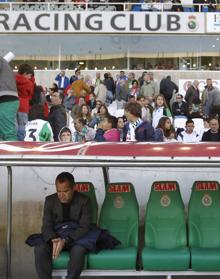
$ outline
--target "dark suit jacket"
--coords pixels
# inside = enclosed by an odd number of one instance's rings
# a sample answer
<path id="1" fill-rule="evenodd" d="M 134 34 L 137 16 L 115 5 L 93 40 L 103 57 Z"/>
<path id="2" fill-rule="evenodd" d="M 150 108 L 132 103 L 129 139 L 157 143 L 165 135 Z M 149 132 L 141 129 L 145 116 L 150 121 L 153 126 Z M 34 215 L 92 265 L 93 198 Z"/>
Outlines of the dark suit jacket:
<path id="1" fill-rule="evenodd" d="M 188 109 L 186 102 L 182 101 L 184 102 L 182 102 L 180 108 L 178 102 L 174 102 L 172 106 L 172 112 L 174 116 L 187 116 L 188 112 L 187 107 Z"/>
<path id="2" fill-rule="evenodd" d="M 73 199 L 71 203 L 70 210 L 70 221 L 78 222 L 79 227 L 69 234 L 69 238 L 74 241 L 80 238 L 88 232 L 90 228 L 91 220 L 91 208 L 90 199 L 84 195 L 80 193 L 75 191 L 74 194 Z M 63 212 L 62 205 L 58 198 L 56 193 L 46 197 L 45 201 L 43 219 L 42 232 L 44 240 L 47 242 L 52 239 L 57 237 L 56 232 L 55 234 L 54 227 L 58 224 L 64 222 L 63 217 Z"/>
<path id="3" fill-rule="evenodd" d="M 58 105 L 55 105 L 51 107 L 48 117 L 48 120 L 50 124 L 53 131 L 54 139 L 54 141 L 59 141 L 59 138 L 58 138 L 60 130 L 64 127 L 65 127 L 67 122 L 67 118 L 65 108 L 62 104 Z"/>

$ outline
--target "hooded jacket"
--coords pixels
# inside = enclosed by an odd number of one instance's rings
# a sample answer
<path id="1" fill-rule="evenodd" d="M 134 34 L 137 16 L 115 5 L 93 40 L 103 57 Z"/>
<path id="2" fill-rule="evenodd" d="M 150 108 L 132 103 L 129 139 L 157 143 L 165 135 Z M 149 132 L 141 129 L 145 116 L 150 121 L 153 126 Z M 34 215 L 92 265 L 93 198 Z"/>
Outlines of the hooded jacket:
<path id="1" fill-rule="evenodd" d="M 16 97 L 18 96 L 17 92 L 15 79 L 14 74 L 12 69 L 6 60 L 2 57 L 0 57 L 0 97 L 5 96 L 12 96 Z"/>
<path id="2" fill-rule="evenodd" d="M 61 141 L 61 135 L 64 130 L 64 129 L 70 133 L 72 138 L 72 133 L 70 129 L 66 126 L 65 126 L 62 128 L 61 129 L 58 136 L 58 139 L 61 143 L 62 139 Z M 72 141 L 72 140 L 71 139 L 71 141 Z"/>

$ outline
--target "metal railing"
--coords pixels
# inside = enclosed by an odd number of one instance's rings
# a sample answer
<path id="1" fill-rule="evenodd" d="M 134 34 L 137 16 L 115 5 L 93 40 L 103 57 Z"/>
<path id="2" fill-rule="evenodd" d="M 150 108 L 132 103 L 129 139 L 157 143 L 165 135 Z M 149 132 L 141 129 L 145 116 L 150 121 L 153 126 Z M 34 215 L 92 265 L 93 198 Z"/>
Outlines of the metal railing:
<path id="1" fill-rule="evenodd" d="M 55 11 L 101 11 L 105 12 L 106 11 L 110 12 L 123 11 L 127 12 L 132 11 L 160 12 L 178 12 L 178 7 L 182 7 L 180 13 L 181 11 L 186 12 L 206 12 L 211 11 L 220 10 L 220 4 L 201 4 L 173 3 L 169 1 L 163 3 L 157 2 L 144 2 L 142 3 L 138 2 L 134 3 L 130 2 L 121 2 L 123 3 L 115 2 L 102 2 L 90 2 L 86 1 L 84 2 L 0 2 L 0 11 L 44 11 L 48 12 Z"/>

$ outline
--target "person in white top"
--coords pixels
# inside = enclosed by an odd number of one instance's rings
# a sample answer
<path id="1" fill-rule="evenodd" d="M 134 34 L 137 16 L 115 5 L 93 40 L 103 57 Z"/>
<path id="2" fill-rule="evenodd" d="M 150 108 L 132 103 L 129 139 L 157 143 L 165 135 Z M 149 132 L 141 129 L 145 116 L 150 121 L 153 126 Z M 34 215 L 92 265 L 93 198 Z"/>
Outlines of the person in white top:
<path id="1" fill-rule="evenodd" d="M 195 131 L 194 130 L 194 124 L 193 120 L 187 120 L 186 123 L 185 130 L 179 133 L 177 139 L 179 142 L 190 143 L 195 142 L 199 142 L 201 139 L 200 135 Z"/>
<path id="2" fill-rule="evenodd" d="M 155 107 L 153 111 L 152 118 L 152 125 L 155 129 L 156 128 L 158 124 L 160 119 L 165 116 L 167 117 L 171 117 L 171 113 L 166 103 L 164 96 L 161 94 L 160 94 L 155 97 Z"/>
<path id="3" fill-rule="evenodd" d="M 28 116 L 29 120 L 25 127 L 25 136 L 24 141 L 41 141 L 39 142 L 53 141 L 53 132 L 51 126 L 49 122 L 44 120 L 44 109 L 42 105 L 36 104 L 34 105 L 33 105 L 30 111 Z"/>

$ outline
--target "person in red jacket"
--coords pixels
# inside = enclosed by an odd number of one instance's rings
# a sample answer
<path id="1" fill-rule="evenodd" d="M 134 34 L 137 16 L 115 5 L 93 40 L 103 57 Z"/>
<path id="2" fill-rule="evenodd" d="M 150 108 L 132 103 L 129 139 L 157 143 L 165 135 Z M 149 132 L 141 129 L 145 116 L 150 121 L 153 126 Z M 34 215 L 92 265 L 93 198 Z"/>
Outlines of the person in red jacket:
<path id="1" fill-rule="evenodd" d="M 19 67 L 18 72 L 16 75 L 16 82 L 19 100 L 19 106 L 17 119 L 18 123 L 18 132 L 17 137 L 18 135 L 18 140 L 23 141 L 25 136 L 25 125 L 27 124 L 28 120 L 28 115 L 30 107 L 29 108 L 29 103 L 32 98 L 34 91 L 34 82 L 33 78 L 34 74 L 33 68 L 28 64 L 21 64 Z"/>

